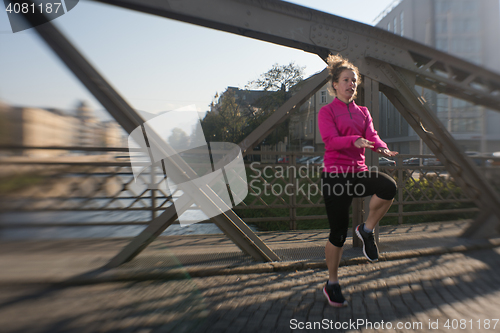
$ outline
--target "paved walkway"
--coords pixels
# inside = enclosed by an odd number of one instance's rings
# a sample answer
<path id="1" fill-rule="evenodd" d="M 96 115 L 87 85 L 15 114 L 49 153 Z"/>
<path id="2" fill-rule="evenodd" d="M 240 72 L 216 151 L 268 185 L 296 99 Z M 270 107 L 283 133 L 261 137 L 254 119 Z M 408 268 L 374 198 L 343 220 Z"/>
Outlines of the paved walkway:
<path id="1" fill-rule="evenodd" d="M 500 243 L 498 239 L 486 241 L 467 241 L 448 236 L 459 233 L 464 223 L 445 223 L 408 227 L 381 229 L 381 252 L 386 261 L 370 264 L 355 254 L 359 249 L 348 249 L 344 267 L 340 269 L 341 284 L 350 306 L 340 309 L 330 308 L 320 290 L 328 276 L 320 260 L 292 261 L 279 265 L 217 264 L 217 269 L 208 270 L 204 265 L 165 268 L 150 261 L 143 266 L 138 264 L 75 280 L 82 272 L 101 267 L 127 240 L 106 241 L 84 240 L 77 242 L 21 242 L 0 245 L 0 332 L 299 332 L 308 331 L 307 328 L 322 328 L 326 331 L 367 332 L 500 332 Z M 169 251 L 172 257 L 181 245 L 173 248 L 173 239 L 166 238 L 154 243 L 141 257 L 156 258 L 162 252 Z M 298 248 L 300 241 L 310 247 L 324 242 L 325 238 L 296 233 L 297 241 L 291 243 Z M 274 249 L 283 248 L 282 234 L 264 234 Z M 271 271 L 260 273 L 263 265 L 270 265 Z M 202 243 L 216 240 L 203 237 Z M 183 269 L 184 275 L 172 274 Z M 308 243 L 300 237 L 311 237 Z M 202 271 L 210 271 L 204 278 Z M 407 250 L 408 243 L 414 250 Z M 276 243 L 269 241 L 274 236 Z"/>

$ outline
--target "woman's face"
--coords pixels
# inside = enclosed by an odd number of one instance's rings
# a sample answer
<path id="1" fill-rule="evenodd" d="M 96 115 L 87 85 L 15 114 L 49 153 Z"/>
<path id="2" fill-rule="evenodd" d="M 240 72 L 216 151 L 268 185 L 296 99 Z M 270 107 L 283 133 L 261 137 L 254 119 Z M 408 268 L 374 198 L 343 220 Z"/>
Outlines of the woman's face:
<path id="1" fill-rule="evenodd" d="M 339 78 L 338 82 L 333 82 L 333 87 L 335 88 L 337 97 L 344 102 L 348 103 L 352 100 L 357 88 L 357 77 L 355 72 L 351 70 L 347 69 L 342 71 Z"/>

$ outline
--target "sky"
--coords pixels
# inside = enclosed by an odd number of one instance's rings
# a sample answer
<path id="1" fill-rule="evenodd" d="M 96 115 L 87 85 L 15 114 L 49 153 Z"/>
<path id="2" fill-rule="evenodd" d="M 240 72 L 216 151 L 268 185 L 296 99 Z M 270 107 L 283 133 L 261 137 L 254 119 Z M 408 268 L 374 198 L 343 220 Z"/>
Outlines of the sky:
<path id="1" fill-rule="evenodd" d="M 316 55 L 294 49 L 134 11 L 88 1 L 80 1 L 75 8 L 52 22 L 124 98 L 135 109 L 155 114 L 164 111 L 173 110 L 194 104 L 199 112 L 207 111 L 214 95 L 222 92 L 229 86 L 243 88 L 271 68 L 273 64 L 285 65 L 291 62 L 304 68 L 306 77 L 322 70 L 326 64 Z M 0 101 L 11 105 L 50 108 L 72 111 L 80 101 L 84 101 L 105 119 L 106 113 L 100 104 L 41 40 L 32 29 L 12 34 L 6 11 L 1 11 L 0 16 Z M 395 0 L 352 0 L 348 2 L 335 0 L 295 0 L 290 2 L 372 25 L 375 18 Z"/>

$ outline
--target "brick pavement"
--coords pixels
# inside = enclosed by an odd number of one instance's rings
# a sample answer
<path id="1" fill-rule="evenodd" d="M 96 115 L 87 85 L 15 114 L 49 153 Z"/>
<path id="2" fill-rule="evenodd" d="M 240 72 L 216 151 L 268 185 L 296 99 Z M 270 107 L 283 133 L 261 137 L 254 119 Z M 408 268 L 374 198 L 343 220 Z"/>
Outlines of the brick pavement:
<path id="1" fill-rule="evenodd" d="M 0 284 L 47 283 L 57 283 L 62 282 L 81 283 L 85 280 L 116 281 L 121 280 L 168 279 L 183 277 L 187 272 L 193 277 L 198 276 L 257 273 L 262 273 L 285 270 L 325 268 L 324 247 L 328 234 L 325 230 L 315 231 L 277 232 L 259 233 L 260 237 L 273 249 L 284 256 L 284 261 L 269 263 L 256 263 L 249 256 L 245 256 L 225 235 L 174 236 L 160 237 L 130 262 L 110 271 L 91 273 L 103 266 L 123 248 L 131 240 L 126 238 L 112 239 L 87 239 L 35 240 L 0 242 L 0 266 L 7 269 L 0 269 Z M 480 249 L 500 247 L 500 238 L 493 238 L 488 240 L 459 238 L 463 230 L 470 224 L 466 221 L 456 221 L 412 225 L 390 226 L 381 227 L 381 243 L 379 247 L 381 260 L 390 260 Z M 356 264 L 365 261 L 360 248 L 352 248 L 352 237 L 348 237 L 344 246 L 342 265 Z"/>
<path id="2" fill-rule="evenodd" d="M 328 331 L 370 332 L 500 332 L 500 322 L 493 330 L 493 319 L 500 319 L 500 247 L 460 253 L 452 253 L 341 267 L 340 274 L 344 292 L 349 301 L 349 307 L 338 309 L 329 307 L 320 289 L 327 278 L 326 270 L 321 269 L 254 274 L 225 275 L 166 281 L 121 282 L 62 287 L 33 286 L 0 287 L 0 331 L 5 333 L 18 332 L 269 332 L 303 332 L 308 330 L 291 330 L 291 320 L 295 319 L 299 322 L 330 320 L 333 326 L 361 319 L 370 321 L 375 328 L 360 327 Z M 398 323 L 423 326 L 397 329 Z M 437 323 L 438 329 L 429 329 L 429 323 Z M 490 330 L 484 327 L 490 319 Z M 449 319 L 450 330 L 444 326 Z M 393 329 L 387 329 L 387 323 L 391 323 Z M 453 325 L 458 325 L 458 329 L 452 330 Z"/>

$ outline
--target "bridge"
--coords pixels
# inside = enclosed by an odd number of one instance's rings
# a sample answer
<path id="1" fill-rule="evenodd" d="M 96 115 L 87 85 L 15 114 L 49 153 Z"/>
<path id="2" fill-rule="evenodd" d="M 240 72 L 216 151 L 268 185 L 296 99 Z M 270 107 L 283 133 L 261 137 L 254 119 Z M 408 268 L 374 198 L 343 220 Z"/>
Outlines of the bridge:
<path id="1" fill-rule="evenodd" d="M 173 19 L 311 52 L 324 59 L 331 53 L 339 53 L 358 66 L 364 79 L 363 102 L 378 120 L 379 92 L 382 92 L 396 108 L 444 166 L 436 168 L 403 166 L 401 156 L 395 168 L 386 171 L 398 176 L 398 212 L 391 213 L 401 222 L 404 215 L 403 206 L 409 202 L 408 196 L 405 197 L 405 181 L 413 182 L 415 170 L 420 176 L 452 182 L 461 188 L 461 195 L 447 193 L 419 199 L 425 203 L 441 199 L 443 202 L 463 201 L 473 203 L 475 208 L 467 208 L 460 212 L 482 212 L 476 220 L 451 224 L 455 233 L 441 235 L 435 241 L 444 242 L 443 249 L 429 249 L 410 242 L 415 252 L 406 256 L 391 254 L 388 246 L 387 261 L 418 257 L 417 254 L 441 256 L 444 252 L 488 251 L 496 246 L 500 223 L 500 196 L 487 178 L 491 170 L 484 165 L 478 166 L 460 150 L 455 140 L 429 107 L 428 103 L 415 88 L 416 85 L 500 111 L 500 75 L 477 65 L 380 29 L 293 4 L 271 0 L 209 0 L 157 1 L 157 0 L 123 0 L 123 1 L 97 1 L 119 7 Z M 297 236 L 292 232 L 278 235 L 256 234 L 238 213 L 239 208 L 222 207 L 225 213 L 211 218 L 231 242 L 224 245 L 228 250 L 218 252 L 230 265 L 265 263 L 261 272 L 284 270 L 325 268 L 318 252 L 321 247 L 312 234 L 299 240 L 311 243 L 306 252 L 303 247 L 286 247 L 282 244 Z M 144 191 L 133 198 L 134 203 L 150 200 L 151 203 L 139 208 L 131 204 L 123 210 L 133 211 L 134 209 L 153 211 L 151 220 L 127 224 L 142 224 L 147 227 L 139 235 L 130 240 L 122 240 L 105 245 L 112 248 L 113 256 L 106 256 L 106 262 L 96 261 L 100 264 L 81 266 L 92 271 L 77 270 L 62 280 L 57 274 L 47 276 L 47 283 L 84 284 L 89 274 L 97 281 L 119 281 L 129 279 L 120 275 L 115 269 L 129 269 L 141 261 L 141 254 L 157 251 L 154 245 L 169 246 L 177 241 L 169 239 L 170 244 L 161 243 L 159 236 L 174 223 L 194 203 L 185 197 L 182 209 L 175 209 L 171 198 L 156 191 Z M 33 28 L 61 60 L 129 134 L 145 122 L 121 96 L 51 22 Z M 269 119 L 238 144 L 244 156 L 260 154 L 252 149 L 323 86 L 330 78 L 326 69 L 307 80 L 303 87 L 287 101 Z M 114 160 L 86 161 L 26 161 L 26 160 L 1 162 L 12 165 L 46 165 L 51 176 L 62 174 L 60 165 L 73 167 L 66 172 L 72 176 L 83 175 L 90 189 L 106 190 L 111 182 L 98 182 L 96 176 L 105 174 L 106 180 L 118 176 L 120 168 L 130 168 L 130 162 Z M 205 250 L 213 250 L 222 240 L 212 238 L 199 248 L 200 253 L 177 253 L 172 257 L 183 256 L 185 260 L 199 265 Z M 290 216 L 284 219 L 293 222 L 322 216 L 297 216 L 297 209 L 301 204 L 321 207 L 321 201 L 302 203 L 295 198 L 281 206 L 290 210 Z M 186 171 L 186 180 L 197 176 L 183 160 L 167 161 L 167 168 Z M 366 209 L 360 199 L 353 204 L 353 226 L 362 222 Z M 194 204 L 211 206 L 209 189 L 204 187 L 193 189 L 201 200 Z M 163 151 L 170 149 L 160 137 L 150 137 L 150 147 Z M 173 278 L 151 270 L 136 279 Z M 56 209 L 78 210 L 78 202 L 69 200 L 62 209 L 59 201 Z M 66 147 L 7 147 L 8 149 L 69 149 Z M 358 263 L 356 248 L 344 264 Z M 412 250 L 398 242 L 393 248 L 398 253 Z M 168 261 L 149 262 L 148 265 L 170 268 Z M 74 196 L 85 203 L 97 198 L 80 194 Z M 112 210 L 117 208 L 109 205 L 84 209 L 84 210 Z M 25 207 L 21 202 L 19 208 L 35 211 L 46 205 Z M 378 166 L 378 160 L 369 154 L 367 163 Z M 235 273 L 227 265 L 218 274 Z M 427 284 L 413 281 L 415 288 L 427 288 Z M 47 221 L 34 227 L 55 226 Z M 391 228 L 379 231 L 386 236 L 390 236 Z M 289 152 L 293 164 L 298 153 Z M 114 225 L 112 222 L 95 223 L 95 225 Z M 3 220 L 2 228 L 13 227 Z M 15 203 L 3 211 L 15 210 Z M 190 272 L 194 276 L 208 273 L 196 273 L 194 268 Z M 69 190 L 73 180 L 66 178 Z M 240 271 L 247 275 L 259 271 Z M 297 248 L 302 249 L 302 256 L 297 256 Z M 447 181 L 438 175 L 447 174 Z M 422 240 L 422 233 L 413 238 Z M 92 172 L 83 171 L 91 165 Z M 28 228 L 34 225 L 28 223 L 22 227 Z M 461 280 L 466 289 L 471 286 Z M 286 179 L 293 185 L 295 179 Z M 58 243 L 63 248 L 69 244 Z M 83 150 L 91 148 L 74 147 Z M 448 223 L 442 229 L 450 228 Z M 309 265 L 302 262 L 309 259 Z"/>

